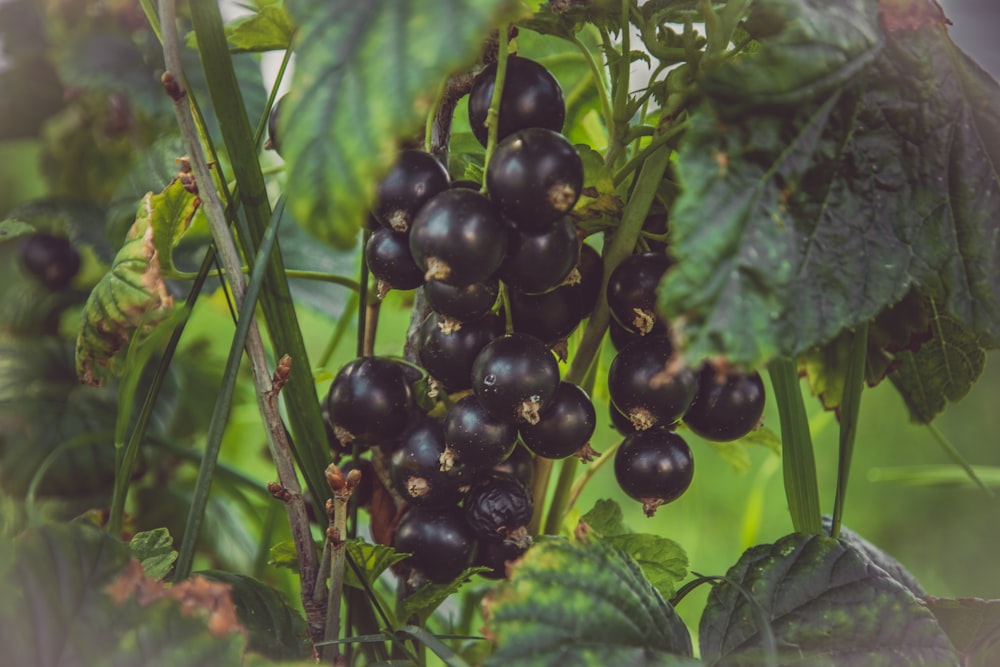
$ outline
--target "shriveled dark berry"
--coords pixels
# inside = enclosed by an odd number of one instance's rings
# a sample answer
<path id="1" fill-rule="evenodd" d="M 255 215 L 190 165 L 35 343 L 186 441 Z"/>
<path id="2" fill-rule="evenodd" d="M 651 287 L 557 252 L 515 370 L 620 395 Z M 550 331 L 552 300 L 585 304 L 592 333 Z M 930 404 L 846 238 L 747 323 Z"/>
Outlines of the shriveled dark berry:
<path id="1" fill-rule="evenodd" d="M 466 518 L 472 528 L 481 539 L 499 541 L 511 539 L 521 542 L 528 538 L 527 527 L 531 519 L 533 508 L 530 492 L 514 478 L 496 474 L 474 484 L 464 497 L 463 506 Z"/>

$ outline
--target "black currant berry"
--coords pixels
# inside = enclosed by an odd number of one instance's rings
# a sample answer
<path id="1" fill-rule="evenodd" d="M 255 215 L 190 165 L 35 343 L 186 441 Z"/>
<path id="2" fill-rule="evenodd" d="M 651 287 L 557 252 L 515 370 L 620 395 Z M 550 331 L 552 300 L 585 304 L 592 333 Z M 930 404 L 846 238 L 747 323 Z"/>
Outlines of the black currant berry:
<path id="1" fill-rule="evenodd" d="M 338 441 L 349 452 L 353 439 L 369 445 L 390 440 L 398 435 L 406 425 L 413 403 L 410 388 L 401 365 L 387 359 L 376 357 L 364 357 L 350 361 L 337 372 L 326 398 L 326 407 Z"/>
<path id="2" fill-rule="evenodd" d="M 473 322 L 457 323 L 431 311 L 426 317 L 418 332 L 416 346 L 420 364 L 443 389 L 450 393 L 472 388 L 472 370 L 474 361 L 483 348 L 491 341 L 503 334 L 504 324 L 502 319 L 493 314 L 489 314 Z"/>
<path id="3" fill-rule="evenodd" d="M 585 448 L 596 428 L 596 413 L 591 399 L 581 387 L 567 382 L 561 382 L 549 405 L 542 413 L 537 424 L 521 424 L 519 430 L 522 441 L 534 454 L 552 459 L 562 459 L 577 453 L 587 455 Z"/>
<path id="4" fill-rule="evenodd" d="M 498 144 L 486 170 L 486 184 L 490 196 L 522 233 L 541 233 L 547 231 L 557 219 L 569 213 L 579 198 L 583 183 L 583 170 L 582 161 L 572 144 L 560 134 L 551 130 L 535 127 L 515 132 Z"/>
<path id="5" fill-rule="evenodd" d="M 480 573 L 480 576 L 491 579 L 498 579 L 507 578 L 507 569 L 509 564 L 523 556 L 527 550 L 528 546 L 512 540 L 497 541 L 484 539 L 479 541 L 475 562 L 476 566 L 489 567 L 490 571 Z"/>
<path id="6" fill-rule="evenodd" d="M 625 347 L 632 342 L 642 338 L 641 334 L 631 331 L 620 324 L 614 317 L 609 319 L 609 327 L 608 331 L 609 337 L 615 349 L 620 351 Z"/>
<path id="7" fill-rule="evenodd" d="M 678 360 L 668 339 L 662 336 L 646 336 L 627 345 L 617 354 L 610 367 L 608 377 L 608 387 L 611 399 L 616 408 L 628 417 L 636 428 L 641 430 L 655 426 L 665 426 L 674 423 L 681 417 L 693 400 L 697 385 L 697 373 Z"/>
<path id="8" fill-rule="evenodd" d="M 410 553 L 409 564 L 435 583 L 447 583 L 453 580 L 472 564 L 478 542 L 475 533 L 465 520 L 462 510 L 458 506 L 442 508 L 411 507 L 399 522 L 393 541 L 393 547 L 399 552 Z"/>
<path id="9" fill-rule="evenodd" d="M 565 287 L 570 293 L 575 303 L 581 319 L 588 317 L 597 303 L 603 278 L 603 262 L 597 250 L 585 243 L 581 243 L 579 259 L 576 268 L 576 277 Z"/>
<path id="10" fill-rule="evenodd" d="M 527 448 L 519 443 L 505 460 L 493 467 L 494 472 L 506 474 L 515 478 L 526 488 L 531 488 L 534 470 L 534 458 Z"/>
<path id="11" fill-rule="evenodd" d="M 476 320 L 489 313 L 498 298 L 499 290 L 499 282 L 495 279 L 484 282 L 480 282 L 462 286 L 452 286 L 437 280 L 427 281 L 424 285 L 424 294 L 430 307 L 436 312 L 446 317 L 462 322 L 468 322 Z"/>
<path id="12" fill-rule="evenodd" d="M 492 203 L 476 191 L 465 189 L 450 189 L 436 196 L 423 207 L 414 219 L 410 232 L 410 249 L 415 261 L 425 272 L 426 280 L 436 279 L 451 285 L 465 285 L 489 280 L 500 266 L 505 256 L 508 240 L 508 227 Z"/>
<path id="13" fill-rule="evenodd" d="M 758 372 L 748 374 L 718 371 L 706 361 L 699 372 L 698 387 L 694 400 L 683 416 L 684 423 L 694 432 L 705 439 L 715 441 L 732 441 L 745 436 L 757 427 L 763 413 L 765 398 L 765 388 Z"/>
<path id="14" fill-rule="evenodd" d="M 389 469 L 392 485 L 401 496 L 412 504 L 423 506 L 439 506 L 457 504 L 461 496 L 459 488 L 466 481 L 464 468 L 453 463 L 445 454 L 446 448 L 444 432 L 441 423 L 431 417 L 421 416 L 416 419 L 399 438 L 391 455 Z"/>
<path id="15" fill-rule="evenodd" d="M 607 289 L 607 299 L 610 311 L 614 318 L 628 330 L 644 335 L 660 335 L 666 333 L 666 328 L 663 322 L 656 317 L 656 290 L 662 277 L 670 265 L 670 261 L 665 255 L 658 253 L 645 253 L 628 256 L 614 269 L 609 277 Z"/>
<path id="16" fill-rule="evenodd" d="M 503 475 L 495 474 L 474 484 L 464 497 L 463 506 L 466 518 L 472 528 L 481 539 L 500 541 L 511 539 L 520 542 L 530 540 L 526 529 L 532 517 L 533 505 L 529 491 L 516 479 Z"/>
<path id="17" fill-rule="evenodd" d="M 472 370 L 473 389 L 485 408 L 497 418 L 507 420 L 521 420 L 535 424 L 555 392 L 560 382 L 558 363 L 546 345 L 539 339 L 526 334 L 512 333 L 495 339 L 486 345 L 475 359 Z"/>
<path id="18" fill-rule="evenodd" d="M 543 127 L 560 133 L 565 119 L 566 110 L 562 89 L 551 73 L 542 65 L 532 60 L 512 55 L 507 60 L 503 91 L 501 95 L 497 131 L 498 141 L 518 130 L 533 127 Z M 488 130 L 485 123 L 495 87 L 497 65 L 493 63 L 482 70 L 475 79 L 469 95 L 468 106 L 469 122 L 473 133 L 483 146 L 487 146 Z"/>
<path id="19" fill-rule="evenodd" d="M 385 227 L 381 227 L 372 233 L 366 244 L 365 253 L 368 266 L 378 282 L 378 293 L 381 298 L 391 289 L 404 290 L 414 289 L 424 284 L 424 273 L 413 260 L 409 248 L 409 240 L 406 234 L 397 232 Z"/>
<path id="20" fill-rule="evenodd" d="M 518 431 L 513 422 L 495 418 L 485 409 L 474 395 L 468 395 L 453 404 L 448 410 L 444 423 L 445 440 L 448 450 L 447 454 L 451 460 L 462 465 L 471 470 L 476 470 L 493 467 L 507 458 L 516 446 Z"/>
<path id="21" fill-rule="evenodd" d="M 373 211 L 375 216 L 381 224 L 397 232 L 407 232 L 419 210 L 434 197 L 449 188 L 449 175 L 444 166 L 430 153 L 417 150 L 406 150 L 399 154 L 396 162 L 378 184 Z"/>
<path id="22" fill-rule="evenodd" d="M 693 476 L 694 466 L 692 454 L 686 442 L 673 431 L 665 428 L 655 428 L 628 435 L 615 454 L 614 467 L 616 480 L 623 491 L 631 497 L 642 502 L 646 516 L 652 516 L 660 505 L 668 503 L 678 498 L 689 486 Z"/>
<path id="23" fill-rule="evenodd" d="M 631 421 L 615 407 L 613 403 L 609 401 L 609 415 L 612 427 L 622 435 L 626 436 L 638 431 Z"/>
<path id="24" fill-rule="evenodd" d="M 576 327 L 581 321 L 579 310 L 571 292 L 571 286 L 564 286 L 542 294 L 530 295 L 511 289 L 508 293 L 511 315 L 514 331 L 535 336 L 548 345 L 564 340 Z"/>
<path id="25" fill-rule="evenodd" d="M 538 234 L 526 234 L 515 229 L 511 230 L 506 256 L 497 274 L 508 286 L 527 294 L 539 294 L 554 289 L 564 282 L 576 266 L 580 257 L 580 241 L 575 227 L 567 216 L 555 221 L 549 230 Z"/>
<path id="26" fill-rule="evenodd" d="M 80 255 L 68 238 L 37 232 L 27 236 L 20 247 L 20 260 L 24 269 L 50 290 L 59 291 L 67 288 L 80 269 L 81 261 Z"/>
<path id="27" fill-rule="evenodd" d="M 265 147 L 274 151 L 281 157 L 281 151 L 279 137 L 279 130 L 278 126 L 280 109 L 287 97 L 287 93 L 275 101 L 270 112 L 268 120 L 268 141 Z"/>

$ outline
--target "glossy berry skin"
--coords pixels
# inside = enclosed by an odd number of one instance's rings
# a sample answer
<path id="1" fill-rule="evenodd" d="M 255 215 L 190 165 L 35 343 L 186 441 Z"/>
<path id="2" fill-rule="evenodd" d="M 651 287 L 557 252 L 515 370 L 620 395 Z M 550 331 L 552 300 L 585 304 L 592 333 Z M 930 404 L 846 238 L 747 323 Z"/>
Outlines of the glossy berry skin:
<path id="1" fill-rule="evenodd" d="M 631 331 L 620 324 L 617 320 L 612 317 L 609 322 L 608 334 L 614 348 L 619 351 L 634 341 L 642 338 L 641 334 Z"/>
<path id="2" fill-rule="evenodd" d="M 626 257 L 612 272 L 609 278 L 607 290 L 607 300 L 612 316 L 627 330 L 644 335 L 663 335 L 666 331 L 665 324 L 655 316 L 656 290 L 662 277 L 670 266 L 670 260 L 662 253 L 643 253 Z"/>
<path id="3" fill-rule="evenodd" d="M 405 290 L 414 289 L 424 284 L 424 273 L 414 262 L 410 253 L 408 236 L 385 227 L 381 227 L 372 233 L 366 244 L 365 253 L 369 269 L 379 282 L 380 295 L 389 289 Z"/>
<path id="4" fill-rule="evenodd" d="M 69 239 L 40 232 L 27 235 L 20 248 L 20 262 L 25 271 L 34 277 L 51 291 L 59 291 L 67 288 L 80 270 L 81 258 Z"/>
<path id="5" fill-rule="evenodd" d="M 489 314 L 473 322 L 461 323 L 460 328 L 453 330 L 446 319 L 432 311 L 423 321 L 417 335 L 416 347 L 420 365 L 449 393 L 472 388 L 472 372 L 473 364 L 478 355 L 487 344 L 504 333 L 504 323 L 499 317 Z"/>
<path id="6" fill-rule="evenodd" d="M 583 168 L 582 161 L 572 144 L 560 134 L 549 129 L 534 127 L 515 132 L 498 144 L 486 171 L 486 185 L 491 198 L 522 233 L 535 234 L 546 232 L 556 220 L 570 212 L 580 196 L 583 185 Z"/>
<path id="7" fill-rule="evenodd" d="M 686 442 L 673 431 L 665 428 L 654 428 L 628 435 L 615 454 L 614 469 L 616 480 L 623 491 L 631 497 L 642 502 L 647 516 L 652 516 L 658 506 L 671 502 L 683 494 L 691 483 L 694 471 L 694 463 L 691 451 Z"/>
<path id="8" fill-rule="evenodd" d="M 542 294 L 530 295 L 511 289 L 508 293 L 511 315 L 514 331 L 531 335 L 550 345 L 564 339 L 577 327 L 581 320 L 569 286 L 565 286 Z"/>
<path id="9" fill-rule="evenodd" d="M 475 359 L 472 370 L 473 389 L 485 408 L 495 417 L 505 420 L 520 420 L 535 423 L 550 401 L 560 383 L 558 363 L 546 345 L 539 338 L 514 332 L 495 339 L 485 346 Z"/>
<path id="10" fill-rule="evenodd" d="M 581 387 L 567 382 L 561 382 L 552 400 L 536 424 L 522 424 L 519 429 L 522 441 L 534 454 L 552 459 L 562 459 L 577 453 L 588 443 L 596 428 L 596 413 L 591 399 Z"/>
<path id="11" fill-rule="evenodd" d="M 496 474 L 474 484 L 466 494 L 463 501 L 463 506 L 466 519 L 480 539 L 500 541 L 519 536 L 526 536 L 527 526 L 531 519 L 533 506 L 530 494 L 524 486 L 514 478 Z"/>
<path id="12" fill-rule="evenodd" d="M 410 229 L 410 249 L 415 261 L 426 273 L 426 280 L 436 279 L 451 285 L 460 286 L 489 280 L 500 266 L 505 256 L 508 242 L 508 228 L 493 203 L 475 191 L 462 188 L 446 190 L 429 201 L 418 213 Z"/>
<path id="13" fill-rule="evenodd" d="M 694 432 L 705 439 L 715 441 L 732 441 L 745 436 L 757 427 L 763 413 L 765 401 L 765 389 L 760 375 L 756 372 L 748 374 L 738 373 L 719 373 L 708 363 L 704 363 L 699 373 L 697 393 L 691 405 L 684 414 L 683 421 Z"/>
<path id="14" fill-rule="evenodd" d="M 565 120 L 566 111 L 563 93 L 559 83 L 545 67 L 533 60 L 512 55 L 508 57 L 503 90 L 501 96 L 497 132 L 498 141 L 518 130 L 533 127 L 543 127 L 560 133 Z M 482 146 L 487 146 L 488 130 L 485 123 L 495 87 L 497 65 L 493 62 L 479 73 L 473 83 L 468 102 L 469 123 L 473 133 Z"/>
<path id="15" fill-rule="evenodd" d="M 511 287 L 527 294 L 540 294 L 556 288 L 563 283 L 577 264 L 580 257 L 580 241 L 574 225 L 566 216 L 555 221 L 547 231 L 537 234 L 526 234 L 514 228 L 511 232 L 506 256 L 498 272 L 498 277 Z"/>
<path id="16" fill-rule="evenodd" d="M 669 425 L 676 421 L 684 414 L 694 397 L 697 386 L 697 375 L 690 367 L 677 364 L 673 356 L 673 349 L 667 337 L 648 336 L 628 344 L 616 356 L 609 369 L 608 386 L 611 399 L 616 408 L 629 418 L 638 429 Z"/>
<path id="17" fill-rule="evenodd" d="M 621 435 L 626 436 L 638 431 L 629 419 L 616 408 L 613 403 L 609 401 L 609 415 L 612 427 Z"/>
<path id="18" fill-rule="evenodd" d="M 437 280 L 427 281 L 424 285 L 424 294 L 430 307 L 437 313 L 461 322 L 471 322 L 484 316 L 491 310 L 499 295 L 499 282 L 495 279 L 456 287 Z"/>
<path id="19" fill-rule="evenodd" d="M 415 419 L 398 440 L 390 459 L 389 473 L 393 487 L 410 504 L 424 506 L 442 506 L 456 504 L 461 496 L 459 489 L 464 480 L 465 469 L 458 465 L 443 465 L 442 457 L 446 448 L 444 432 L 441 423 L 430 417 L 422 416 Z"/>
<path id="20" fill-rule="evenodd" d="M 518 559 L 526 552 L 529 547 L 520 543 L 510 540 L 497 541 L 493 540 L 480 540 L 478 546 L 475 565 L 491 568 L 486 572 L 481 572 L 480 576 L 490 579 L 502 579 L 507 577 L 507 567 L 509 563 Z"/>
<path id="21" fill-rule="evenodd" d="M 596 305 L 599 297 L 604 273 L 603 261 L 597 250 L 585 243 L 581 243 L 579 259 L 576 268 L 580 280 L 572 285 L 565 286 L 572 296 L 581 319 L 588 317 Z"/>
<path id="22" fill-rule="evenodd" d="M 512 421 L 496 419 L 483 407 L 474 395 L 467 395 L 452 405 L 449 409 L 444 421 L 445 442 L 453 457 L 454 461 L 470 469 L 477 470 L 493 467 L 507 458 L 516 446 L 518 430 Z"/>
<path id="23" fill-rule="evenodd" d="M 436 195 L 448 189 L 450 180 L 447 170 L 434 156 L 427 152 L 416 150 L 407 150 L 400 153 L 395 163 L 377 185 L 375 202 L 372 211 L 378 221 L 386 227 L 398 232 L 407 232 L 420 209 Z"/>
<path id="24" fill-rule="evenodd" d="M 459 507 L 433 508 L 411 507 L 399 522 L 393 541 L 393 547 L 398 551 L 412 554 L 406 562 L 436 583 L 447 583 L 453 580 L 472 564 L 478 542 L 475 533 L 466 521 L 460 508 Z"/>
<path id="25" fill-rule="evenodd" d="M 338 440 L 346 449 L 350 449 L 352 440 L 356 439 L 365 444 L 370 445 L 390 440 L 399 434 L 406 425 L 413 404 L 411 392 L 402 367 L 393 361 L 377 357 L 364 357 L 350 361 L 337 372 L 326 398 L 326 406 Z"/>
<path id="26" fill-rule="evenodd" d="M 493 467 L 493 471 L 511 476 L 518 480 L 521 484 L 530 489 L 533 481 L 534 465 L 534 458 L 528 449 L 519 443 L 504 461 Z"/>

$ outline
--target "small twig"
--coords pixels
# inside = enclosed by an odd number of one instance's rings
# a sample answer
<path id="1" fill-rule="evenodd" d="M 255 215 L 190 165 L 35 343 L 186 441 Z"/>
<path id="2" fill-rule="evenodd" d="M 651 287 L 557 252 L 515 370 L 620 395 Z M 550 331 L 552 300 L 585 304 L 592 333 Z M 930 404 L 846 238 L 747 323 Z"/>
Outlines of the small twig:
<path id="1" fill-rule="evenodd" d="M 270 452 L 274 462 L 298 557 L 302 599 L 314 641 L 322 636 L 322 620 L 326 610 L 315 606 L 311 594 L 317 578 L 318 564 L 309 526 L 308 516 L 294 464 L 288 435 L 278 409 L 278 393 L 288 378 L 291 360 L 287 355 L 280 361 L 272 379 L 269 372 L 261 335 L 256 323 L 252 323 L 246 340 L 246 350 L 251 366 L 259 408 L 265 424 Z M 225 216 L 225 209 L 216 191 L 180 76 L 183 72 L 176 22 L 176 0 L 160 0 L 160 10 L 163 50 L 166 69 L 162 79 L 165 90 L 173 102 L 178 124 L 191 167 L 200 186 L 199 192 L 217 250 L 227 274 L 226 278 L 236 299 L 238 308 L 242 309 L 246 287 L 241 270 L 241 260 Z"/>
<path id="2" fill-rule="evenodd" d="M 327 501 L 326 510 L 330 521 L 326 534 L 327 540 L 323 555 L 330 554 L 330 585 L 327 603 L 327 615 L 323 640 L 329 642 L 340 639 L 340 611 L 343 592 L 346 557 L 346 543 L 345 539 L 349 500 L 361 477 L 361 471 L 357 469 L 351 470 L 345 477 L 335 464 L 330 464 L 326 470 L 326 477 L 334 497 Z M 338 644 L 333 643 L 323 646 L 322 657 L 324 661 L 331 661 L 335 666 L 343 660 Z"/>

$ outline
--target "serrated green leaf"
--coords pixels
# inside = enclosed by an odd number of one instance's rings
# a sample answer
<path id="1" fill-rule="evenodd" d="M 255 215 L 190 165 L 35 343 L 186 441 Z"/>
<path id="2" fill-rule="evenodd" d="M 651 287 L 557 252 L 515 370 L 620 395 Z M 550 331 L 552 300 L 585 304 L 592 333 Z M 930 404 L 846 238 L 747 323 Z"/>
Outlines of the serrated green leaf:
<path id="1" fill-rule="evenodd" d="M 408 0 L 384 0 L 373 2 L 314 0 L 290 0 L 287 7 L 300 28 L 294 47 L 297 55 L 293 84 L 279 121 L 285 159 L 288 165 L 288 201 L 294 216 L 319 238 L 345 249 L 355 243 L 378 179 L 395 159 L 397 140 L 419 131 L 443 78 L 473 63 L 489 31 L 512 16 L 518 6 L 510 0 L 450 0 L 417 6 Z"/>
<path id="2" fill-rule="evenodd" d="M 691 655 L 690 638 L 682 621 L 645 578 L 635 562 L 618 550 L 598 540 L 584 547 L 557 538 L 538 541 L 512 568 L 510 581 L 502 583 L 485 603 L 489 628 L 498 646 L 486 665 L 647 665 L 700 664 L 686 659 Z"/>
<path id="3" fill-rule="evenodd" d="M 627 535 L 607 536 L 603 541 L 627 554 L 639 565 L 646 578 L 665 599 L 672 598 L 676 591 L 676 585 L 688 576 L 688 560 L 686 554 L 679 544 L 672 540 L 657 535 L 642 533 L 634 533 Z"/>
<path id="4" fill-rule="evenodd" d="M 922 597 L 926 594 L 914 576 L 895 558 L 861 536 L 848 528 L 841 526 L 840 531 L 840 540 L 855 549 L 870 561 L 882 569 L 891 577 L 910 591 L 914 596 Z M 823 515 L 822 522 L 824 534 L 830 535 L 832 524 L 832 517 L 828 515 Z"/>
<path id="5" fill-rule="evenodd" d="M 727 102 L 733 114 L 744 112 L 751 108 L 779 104 L 796 104 L 813 99 L 845 84 L 876 57 L 883 42 L 876 5 L 866 0 L 847 0 L 839 2 L 834 12 L 827 0 L 759 0 L 754 2 L 746 24 L 747 31 L 759 39 L 761 48 L 753 54 L 744 53 L 709 74 L 703 84 L 708 93 Z"/>
<path id="6" fill-rule="evenodd" d="M 748 593 L 769 621 L 777 642 L 778 664 L 835 665 L 839 667 L 882 665 L 925 665 L 958 666 L 960 660 L 942 629 L 923 603 L 860 552 L 845 542 L 815 535 L 792 534 L 773 544 L 749 548 L 726 576 L 727 581 L 713 588 L 701 620 L 699 634 L 702 659 L 713 665 L 763 665 L 760 632 L 751 604 L 743 595 Z"/>
<path id="7" fill-rule="evenodd" d="M 928 597 L 924 600 L 958 651 L 966 656 L 963 665 L 967 667 L 989 667 L 1000 664 L 1000 600 L 987 600 L 976 598 L 948 599 Z"/>
<path id="8" fill-rule="evenodd" d="M 154 241 L 154 228 L 150 223 L 154 216 L 153 197 L 151 192 L 144 198 L 124 244 L 114 259 L 110 270 L 91 292 L 86 303 L 76 344 L 76 370 L 81 381 L 93 385 L 101 384 L 114 356 L 128 343 L 135 331 L 141 327 L 153 327 L 168 317 L 173 308 L 173 299 L 168 292 L 160 268 L 158 253 Z"/>
<path id="9" fill-rule="evenodd" d="M 226 38 L 235 50 L 260 52 L 258 51 L 282 50 L 288 48 L 295 29 L 294 25 L 283 4 L 272 4 L 261 7 L 257 13 L 236 20 L 226 25 Z"/>
<path id="10" fill-rule="evenodd" d="M 152 195 L 148 201 L 150 216 L 149 223 L 153 231 L 153 242 L 161 272 L 169 273 L 174 270 L 172 252 L 189 226 L 200 204 L 198 196 L 187 190 L 181 178 L 175 177 L 160 193 Z"/>
<path id="11" fill-rule="evenodd" d="M 680 150 L 677 173 L 682 189 L 671 215 L 672 250 L 677 262 L 661 286 L 659 306 L 669 319 L 685 316 L 683 335 L 692 358 L 720 355 L 753 368 L 777 356 L 798 356 L 897 303 L 916 285 L 973 333 L 995 344 L 1000 338 L 1000 237 L 1000 183 L 993 167 L 1000 157 L 1000 87 L 953 45 L 939 23 L 932 21 L 918 27 L 889 33 L 878 57 L 847 84 L 816 100 L 786 108 L 763 107 L 734 119 L 728 116 L 732 106 L 714 88 L 708 102 L 695 113 Z M 858 22 L 872 21 L 873 5 L 862 10 L 852 5 Z M 845 14 L 843 7 L 826 4 L 817 16 Z M 754 92 L 746 86 L 756 78 L 745 72 L 739 94 Z M 777 47 L 781 34 L 764 41 Z"/>
<path id="12" fill-rule="evenodd" d="M 165 579 L 177 557 L 177 553 L 173 546 L 173 540 L 168 529 L 164 528 L 158 528 L 153 530 L 136 533 L 129 542 L 129 546 L 132 556 L 140 562 L 147 577 L 157 580 Z"/>
<path id="13" fill-rule="evenodd" d="M 269 557 L 268 564 L 274 567 L 291 569 L 297 572 L 299 567 L 295 544 L 290 540 L 286 540 L 273 545 L 269 551 Z"/>
<path id="14" fill-rule="evenodd" d="M 366 542 L 360 538 L 347 542 L 347 554 L 362 571 L 369 587 L 373 587 L 377 579 L 387 568 L 400 561 L 405 560 L 407 554 L 400 554 L 392 547 L 380 544 L 373 544 Z M 345 567 L 345 584 L 358 588 L 364 588 L 354 572 L 353 568 Z"/>
<path id="15" fill-rule="evenodd" d="M 581 517 L 581 521 L 585 522 L 598 537 L 609 537 L 619 535 L 628 535 L 634 531 L 624 523 L 623 513 L 618 503 L 611 499 L 598 499 L 593 508 Z"/>
<path id="16" fill-rule="evenodd" d="M 402 617 L 406 618 L 414 616 L 424 620 L 451 595 L 455 593 L 476 574 L 491 571 L 491 568 L 478 566 L 468 568 L 452 581 L 447 583 L 425 583 L 403 600 L 402 605 L 403 612 Z"/>
<path id="17" fill-rule="evenodd" d="M 196 573 L 207 578 L 229 584 L 229 593 L 236 610 L 239 621 L 246 629 L 249 635 L 249 649 L 275 659 L 294 659 L 310 657 L 311 647 L 306 621 L 298 611 L 290 605 L 280 592 L 251 577 L 229 572 L 211 570 Z"/>
<path id="18" fill-rule="evenodd" d="M 949 314 L 939 311 L 936 303 L 931 300 L 931 339 L 922 344 L 917 351 L 901 350 L 895 356 L 895 361 L 899 364 L 888 376 L 903 398 L 909 410 L 911 420 L 918 423 L 929 423 L 947 407 L 948 402 L 957 402 L 965 396 L 979 378 L 985 366 L 987 340 L 969 330 L 964 323 Z"/>

